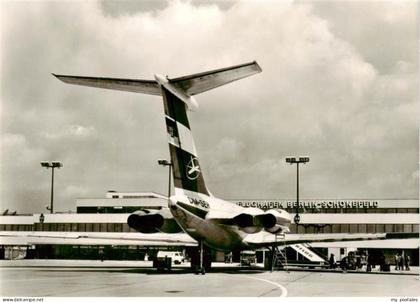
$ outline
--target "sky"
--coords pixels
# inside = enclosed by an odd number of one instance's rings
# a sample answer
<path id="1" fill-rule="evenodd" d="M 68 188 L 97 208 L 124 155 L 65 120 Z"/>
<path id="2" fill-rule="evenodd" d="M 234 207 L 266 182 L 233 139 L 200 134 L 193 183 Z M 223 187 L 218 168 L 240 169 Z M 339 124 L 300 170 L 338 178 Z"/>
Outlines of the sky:
<path id="1" fill-rule="evenodd" d="M 165 194 L 167 190 L 167 168 L 158 166 L 157 160 L 169 157 L 164 124 L 162 99 L 155 96 L 66 85 L 53 77 L 51 73 L 93 76 L 152 79 L 155 73 L 176 77 L 257 60 L 263 72 L 196 96 L 200 109 L 190 114 L 190 120 L 205 180 L 210 191 L 219 198 L 234 199 L 296 198 L 296 167 L 285 164 L 285 156 L 309 155 L 310 163 L 300 167 L 300 194 L 302 198 L 418 198 L 419 171 L 417 20 L 418 9 L 416 1 L 123 1 L 0 1 L 1 63 L 1 210 L 9 209 L 21 213 L 44 212 L 50 198 L 51 172 L 40 166 L 41 161 L 60 160 L 64 166 L 55 173 L 55 211 L 75 210 L 75 198 L 102 198 L 107 190 L 131 192 L 153 191 Z"/>

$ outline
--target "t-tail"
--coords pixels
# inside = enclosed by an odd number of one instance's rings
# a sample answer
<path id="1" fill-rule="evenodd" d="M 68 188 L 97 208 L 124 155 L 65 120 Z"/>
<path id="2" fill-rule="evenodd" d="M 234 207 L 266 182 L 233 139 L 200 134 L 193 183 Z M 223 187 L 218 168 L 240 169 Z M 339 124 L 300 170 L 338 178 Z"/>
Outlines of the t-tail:
<path id="1" fill-rule="evenodd" d="M 57 78 L 66 83 L 101 88 L 126 91 L 155 95 L 159 95 L 163 96 L 165 118 L 174 182 L 175 191 L 177 195 L 183 194 L 187 191 L 209 195 L 211 194 L 206 187 L 193 138 L 187 113 L 187 109 L 194 111 L 198 109 L 198 105 L 193 96 L 206 91 L 249 76 L 261 72 L 260 67 L 256 61 L 234 66 L 176 78 L 171 79 L 160 75 L 155 75 L 155 80 L 143 80 L 96 77 L 88 77 L 61 75 L 54 74 Z"/>

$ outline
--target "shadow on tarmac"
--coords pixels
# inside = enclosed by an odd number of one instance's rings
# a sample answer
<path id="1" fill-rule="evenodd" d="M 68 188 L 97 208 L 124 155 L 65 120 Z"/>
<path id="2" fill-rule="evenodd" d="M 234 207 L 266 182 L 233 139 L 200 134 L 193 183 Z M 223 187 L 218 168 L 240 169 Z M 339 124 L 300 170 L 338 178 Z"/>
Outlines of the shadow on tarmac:
<path id="1" fill-rule="evenodd" d="M 63 272 L 77 272 L 81 273 L 86 272 L 96 272 L 119 273 L 141 274 L 152 275 L 173 275 L 194 274 L 193 270 L 188 267 L 183 267 L 179 268 L 174 268 L 169 271 L 159 271 L 154 268 L 136 268 L 104 269 L 96 269 L 92 268 L 84 269 L 54 269 L 54 271 Z M 205 274 L 223 273 L 230 274 L 258 274 L 267 272 L 258 267 L 214 267 L 209 271 Z M 52 271 L 47 269 L 38 270 L 40 271 L 47 272 Z"/>

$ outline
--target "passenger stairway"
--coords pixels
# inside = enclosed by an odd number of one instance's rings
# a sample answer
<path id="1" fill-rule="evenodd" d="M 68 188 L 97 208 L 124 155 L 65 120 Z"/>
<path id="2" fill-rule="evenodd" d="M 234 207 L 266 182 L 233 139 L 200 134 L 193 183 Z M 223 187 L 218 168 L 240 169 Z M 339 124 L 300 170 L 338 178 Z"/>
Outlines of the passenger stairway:
<path id="1" fill-rule="evenodd" d="M 275 240 L 276 244 L 273 246 L 272 251 L 272 261 L 271 271 L 272 273 L 274 269 L 278 269 L 282 268 L 288 272 L 288 266 L 286 250 L 285 234 L 280 233 L 275 235 Z M 277 244 L 277 242 L 281 243 L 282 244 Z"/>
<path id="2" fill-rule="evenodd" d="M 321 255 L 310 246 L 309 244 L 304 243 L 302 244 L 294 244 L 288 245 L 299 254 L 309 261 L 315 263 L 328 262 L 328 260 L 325 256 Z"/>

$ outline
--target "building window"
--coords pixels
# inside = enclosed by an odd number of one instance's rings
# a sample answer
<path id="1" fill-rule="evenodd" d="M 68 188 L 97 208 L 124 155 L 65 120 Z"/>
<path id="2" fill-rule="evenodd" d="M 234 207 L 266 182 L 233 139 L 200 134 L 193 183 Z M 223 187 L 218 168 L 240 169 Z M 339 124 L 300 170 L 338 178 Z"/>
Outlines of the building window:
<path id="1" fill-rule="evenodd" d="M 100 232 L 100 224 L 98 223 L 93 223 L 93 232 Z"/>
<path id="2" fill-rule="evenodd" d="M 342 224 L 341 227 L 341 232 L 344 233 L 348 233 L 349 231 L 349 226 L 351 225 L 347 224 Z"/>
<path id="3" fill-rule="evenodd" d="M 52 231 L 59 231 L 58 228 L 58 224 L 54 223 L 50 223 L 52 224 L 44 224 L 45 230 Z M 47 227 L 48 225 L 48 229 Z"/>
<path id="4" fill-rule="evenodd" d="M 324 228 L 324 232 L 327 233 L 332 233 L 332 225 L 328 225 Z"/>
<path id="5" fill-rule="evenodd" d="M 404 224 L 403 227 L 404 231 L 402 232 L 412 232 L 412 225 L 410 224 Z"/>
<path id="6" fill-rule="evenodd" d="M 394 230 L 393 226 L 395 225 L 390 224 L 386 224 L 385 227 L 385 232 L 388 233 L 393 232 L 393 228 Z"/>
<path id="7" fill-rule="evenodd" d="M 27 229 L 27 225 L 19 225 L 19 231 L 26 231 Z"/>
<path id="8" fill-rule="evenodd" d="M 333 224 L 332 227 L 332 233 L 339 233 L 341 232 L 340 227 L 340 225 L 338 224 Z"/>
<path id="9" fill-rule="evenodd" d="M 298 225 L 297 228 L 297 233 L 302 234 L 306 233 L 305 232 L 305 230 L 304 226 L 300 225 Z"/>
<path id="10" fill-rule="evenodd" d="M 85 232 L 86 230 L 86 224 L 84 223 L 78 223 L 77 226 L 77 231 L 81 232 Z"/>
<path id="11" fill-rule="evenodd" d="M 395 227 L 395 232 L 403 232 L 403 225 L 401 224 L 396 224 Z"/>
<path id="12" fill-rule="evenodd" d="M 123 224 L 123 232 L 130 232 L 130 226 L 129 228 L 128 224 Z"/>
<path id="13" fill-rule="evenodd" d="M 384 233 L 385 231 L 385 224 L 379 224 L 377 225 L 376 226 L 376 232 L 380 233 Z"/>
<path id="14" fill-rule="evenodd" d="M 117 232 L 122 232 L 123 225 L 120 223 L 118 223 L 114 225 L 114 231 Z"/>
<path id="15" fill-rule="evenodd" d="M 357 233 L 358 231 L 357 224 L 350 224 L 350 231 L 348 232 L 353 233 Z"/>
<path id="16" fill-rule="evenodd" d="M 372 224 L 368 224 L 367 227 L 367 233 L 374 233 L 375 231 L 375 226 Z"/>

